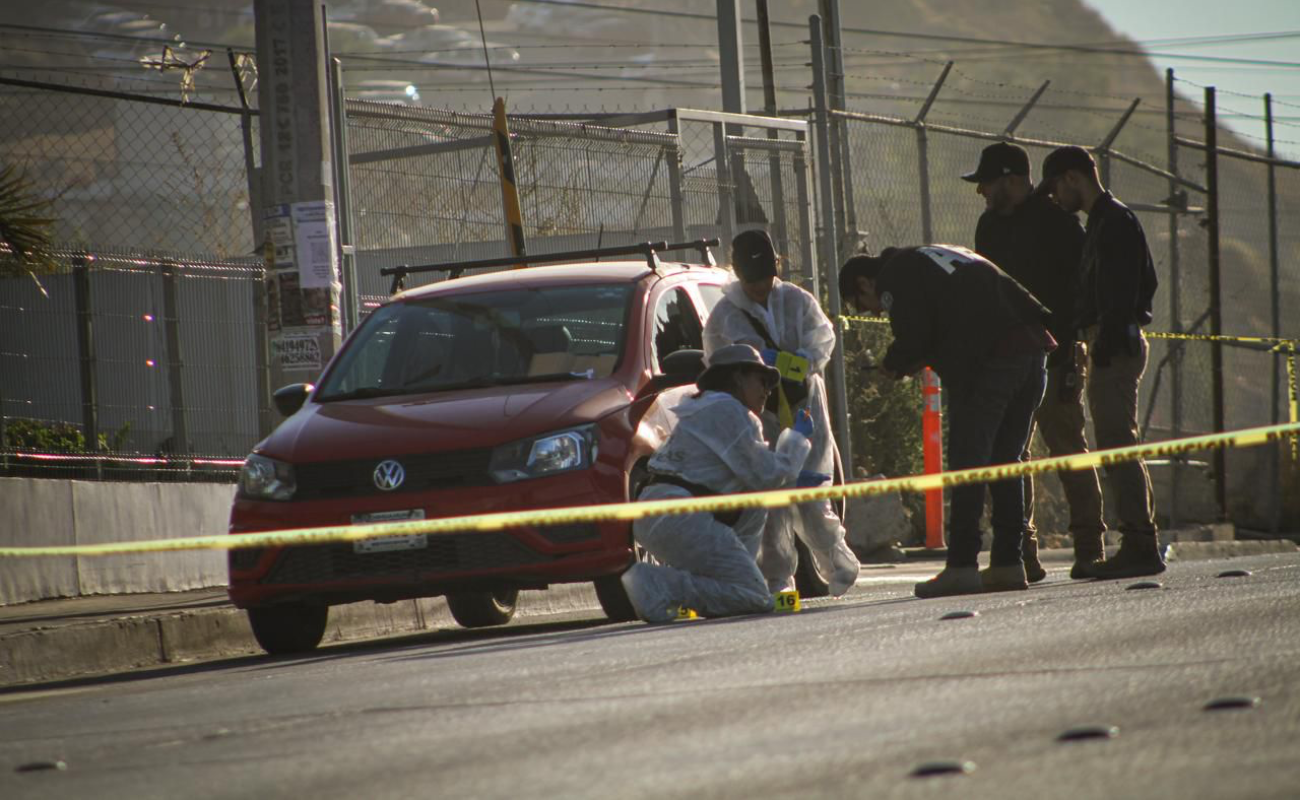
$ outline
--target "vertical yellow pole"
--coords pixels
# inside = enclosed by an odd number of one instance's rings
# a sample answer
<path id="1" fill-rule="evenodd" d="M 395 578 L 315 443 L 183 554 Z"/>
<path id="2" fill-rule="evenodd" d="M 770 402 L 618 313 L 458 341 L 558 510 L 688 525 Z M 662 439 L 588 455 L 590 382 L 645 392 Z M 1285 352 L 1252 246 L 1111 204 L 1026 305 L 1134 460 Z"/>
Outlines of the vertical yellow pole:
<path id="1" fill-rule="evenodd" d="M 496 98 L 493 109 L 496 149 L 501 186 L 507 238 L 511 245 L 513 254 L 519 256 L 526 255 L 526 246 L 521 209 L 505 109 L 504 98 Z"/>

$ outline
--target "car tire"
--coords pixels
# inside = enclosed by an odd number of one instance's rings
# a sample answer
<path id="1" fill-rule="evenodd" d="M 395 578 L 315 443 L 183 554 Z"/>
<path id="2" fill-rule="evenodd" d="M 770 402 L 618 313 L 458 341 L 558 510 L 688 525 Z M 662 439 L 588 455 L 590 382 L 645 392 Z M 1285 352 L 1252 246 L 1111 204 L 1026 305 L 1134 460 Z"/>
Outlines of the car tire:
<path id="1" fill-rule="evenodd" d="M 634 621 L 638 618 L 622 584 L 621 574 L 599 577 L 593 582 L 597 597 L 602 610 L 610 621 L 617 622 Z M 636 499 L 649 478 L 649 471 L 644 460 L 634 466 L 628 475 L 629 499 Z M 630 545 L 634 555 L 633 562 L 648 562 L 652 560 L 646 551 L 633 540 Z"/>
<path id="2" fill-rule="evenodd" d="M 602 610 L 609 620 L 615 622 L 625 622 L 637 620 L 636 613 L 621 583 L 621 575 L 612 575 L 598 578 L 593 582 L 598 600 Z"/>
<path id="3" fill-rule="evenodd" d="M 502 625 L 511 621 L 516 612 L 519 589 L 500 589 L 496 591 L 452 593 L 446 594 L 446 602 L 453 617 L 463 628 L 476 628 Z"/>
<path id="4" fill-rule="evenodd" d="M 303 653 L 313 651 L 322 640 L 326 628 L 329 608 L 325 605 L 288 604 L 247 609 L 248 620 L 256 641 L 270 655 L 282 655 Z"/>

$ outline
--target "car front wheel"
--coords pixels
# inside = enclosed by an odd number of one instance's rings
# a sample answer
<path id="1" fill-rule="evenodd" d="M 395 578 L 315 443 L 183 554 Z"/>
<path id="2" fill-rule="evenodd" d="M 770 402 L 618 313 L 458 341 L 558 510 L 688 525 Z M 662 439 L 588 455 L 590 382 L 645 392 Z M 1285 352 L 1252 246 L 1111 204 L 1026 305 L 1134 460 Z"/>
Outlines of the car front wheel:
<path id="1" fill-rule="evenodd" d="M 495 591 L 450 593 L 446 595 L 446 601 L 453 618 L 464 628 L 475 628 L 502 625 L 510 622 L 516 612 L 519 589 L 501 589 Z"/>
<path id="2" fill-rule="evenodd" d="M 277 655 L 304 653 L 315 649 L 322 639 L 327 625 L 328 605 L 291 604 L 247 609 L 249 622 L 256 640 L 268 654 Z"/>

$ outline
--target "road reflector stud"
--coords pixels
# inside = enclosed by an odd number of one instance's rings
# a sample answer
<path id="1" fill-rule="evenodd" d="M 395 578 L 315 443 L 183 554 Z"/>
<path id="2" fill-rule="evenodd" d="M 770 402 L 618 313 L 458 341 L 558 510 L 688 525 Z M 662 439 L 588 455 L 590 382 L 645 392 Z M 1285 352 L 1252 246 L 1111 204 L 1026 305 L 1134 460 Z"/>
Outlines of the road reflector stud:
<path id="1" fill-rule="evenodd" d="M 964 775 L 973 772 L 976 768 L 975 762 L 954 760 L 942 760 L 922 763 L 912 770 L 911 776 L 919 778 L 952 775 Z"/>
<path id="2" fill-rule="evenodd" d="M 1069 742 L 1102 739 L 1111 739 L 1117 737 L 1120 733 L 1118 726 L 1104 725 L 1086 725 L 1072 728 L 1057 736 L 1057 742 Z"/>
<path id="3" fill-rule="evenodd" d="M 698 614 L 692 609 L 684 607 L 678 607 L 677 620 L 692 620 L 698 618 Z"/>
<path id="4" fill-rule="evenodd" d="M 979 611 L 965 610 L 957 610 L 946 613 L 939 618 L 942 620 L 948 620 L 972 618 L 979 615 Z"/>
<path id="5" fill-rule="evenodd" d="M 1148 580 L 1134 583 L 1126 587 L 1126 590 L 1135 590 L 1158 589 L 1162 588 L 1161 582 Z"/>
<path id="6" fill-rule="evenodd" d="M 15 772 L 21 773 L 26 772 L 51 771 L 66 771 L 67 767 L 66 761 L 58 760 L 51 761 L 38 761 L 28 762 L 20 765 L 15 768 Z"/>
<path id="7" fill-rule="evenodd" d="M 793 613 L 801 611 L 800 597 L 796 590 L 777 592 L 774 596 L 774 609 L 776 612 Z"/>
<path id="8" fill-rule="evenodd" d="M 1232 710 L 1247 709 L 1258 707 L 1261 698 L 1253 696 L 1231 696 L 1214 699 L 1204 705 L 1203 710 L 1208 711 Z"/>
<path id="9" fill-rule="evenodd" d="M 1249 570 L 1237 568 L 1222 571 L 1215 577 L 1222 578 L 1248 577 L 1252 574 Z"/>

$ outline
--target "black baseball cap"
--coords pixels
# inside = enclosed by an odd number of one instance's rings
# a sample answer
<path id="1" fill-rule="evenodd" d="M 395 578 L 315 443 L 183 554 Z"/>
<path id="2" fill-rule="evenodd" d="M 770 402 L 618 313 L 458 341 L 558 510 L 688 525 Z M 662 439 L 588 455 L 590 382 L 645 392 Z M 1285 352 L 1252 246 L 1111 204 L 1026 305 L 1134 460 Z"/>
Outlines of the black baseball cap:
<path id="1" fill-rule="evenodd" d="M 1028 154 L 1022 147 L 1008 142 L 998 142 L 987 147 L 983 150 L 976 170 L 961 176 L 963 180 L 973 183 L 980 183 L 1008 175 L 1029 175 L 1030 169 Z"/>
<path id="2" fill-rule="evenodd" d="M 1050 191 L 1055 180 L 1066 172 L 1073 170 L 1091 174 L 1096 170 L 1096 163 L 1092 155 L 1084 148 L 1073 145 L 1059 147 L 1053 151 L 1044 159 L 1042 169 L 1042 177 L 1037 190 L 1039 193 Z"/>
<path id="3" fill-rule="evenodd" d="M 777 275 L 777 257 L 773 243 L 766 231 L 759 229 L 753 229 L 742 232 L 733 238 L 731 250 L 731 263 L 734 271 L 742 280 L 750 282 Z"/>

